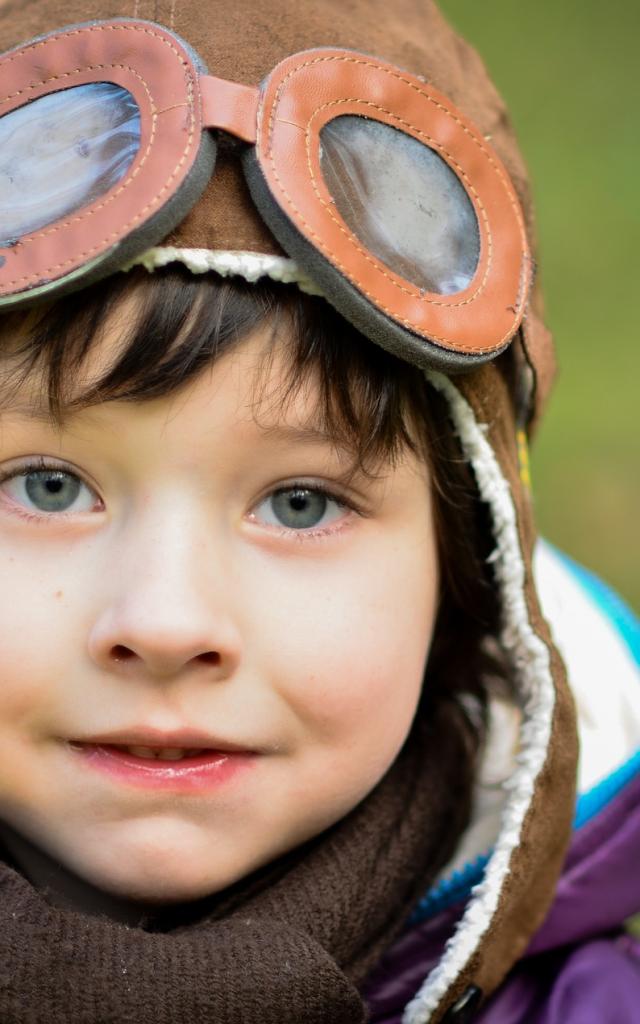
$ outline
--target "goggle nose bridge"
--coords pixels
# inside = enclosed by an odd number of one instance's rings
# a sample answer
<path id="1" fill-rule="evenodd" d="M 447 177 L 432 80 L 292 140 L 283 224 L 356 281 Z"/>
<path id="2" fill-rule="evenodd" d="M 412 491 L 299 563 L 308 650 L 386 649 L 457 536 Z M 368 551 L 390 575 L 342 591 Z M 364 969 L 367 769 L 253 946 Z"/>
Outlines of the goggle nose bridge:
<path id="1" fill-rule="evenodd" d="M 202 106 L 202 116 L 203 128 L 221 130 L 249 144 L 255 145 L 257 138 L 257 120 L 260 97 L 260 89 L 208 75 L 201 75 L 199 81 Z"/>

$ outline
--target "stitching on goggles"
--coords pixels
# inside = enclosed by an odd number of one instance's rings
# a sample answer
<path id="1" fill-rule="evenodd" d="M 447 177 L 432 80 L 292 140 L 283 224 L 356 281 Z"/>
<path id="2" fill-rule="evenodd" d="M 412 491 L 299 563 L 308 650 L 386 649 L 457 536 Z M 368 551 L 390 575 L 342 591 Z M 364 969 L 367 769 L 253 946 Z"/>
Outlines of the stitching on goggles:
<path id="1" fill-rule="evenodd" d="M 424 81 L 374 58 L 343 50 L 308 51 L 283 59 L 258 89 L 208 76 L 198 56 L 169 29 L 155 23 L 116 19 L 110 22 L 73 26 L 14 49 L 0 59 L 0 82 L 19 75 L 23 80 L 0 103 L 4 115 L 15 113 L 49 95 L 74 89 L 69 83 L 112 82 L 128 92 L 140 113 L 140 144 L 133 161 L 116 184 L 47 225 L 0 245 L 0 310 L 83 286 L 122 268 L 168 234 L 194 206 L 215 169 L 215 130 L 234 135 L 242 152 L 245 175 L 258 211 L 285 249 L 319 285 L 338 310 L 378 343 L 420 365 L 462 370 L 497 355 L 514 336 L 522 319 L 532 271 L 522 214 L 508 175 L 477 129 Z M 460 259 L 458 235 L 450 234 L 474 215 L 480 242 L 474 270 L 459 272 L 445 264 L 443 285 L 424 289 L 401 268 L 415 266 L 416 244 L 422 253 L 420 233 L 411 239 L 406 255 L 394 247 L 399 229 L 390 222 L 381 225 L 391 240 L 383 255 L 362 240 L 337 206 L 321 167 L 322 130 L 344 115 L 383 125 L 431 151 L 457 180 L 473 214 L 465 213 L 457 228 L 446 221 L 453 198 L 436 198 L 436 246 L 444 229 L 451 260 Z M 135 68 L 122 60 L 122 41 L 130 31 L 140 34 Z M 394 189 L 401 195 L 402 182 L 392 181 L 390 196 L 393 217 Z M 441 187 L 423 174 L 421 189 Z M 420 206 L 420 193 L 407 189 L 408 198 Z M 34 53 L 47 51 L 47 70 Z M 372 217 L 384 218 L 386 211 L 373 208 Z M 29 92 L 28 103 L 15 103 Z"/>

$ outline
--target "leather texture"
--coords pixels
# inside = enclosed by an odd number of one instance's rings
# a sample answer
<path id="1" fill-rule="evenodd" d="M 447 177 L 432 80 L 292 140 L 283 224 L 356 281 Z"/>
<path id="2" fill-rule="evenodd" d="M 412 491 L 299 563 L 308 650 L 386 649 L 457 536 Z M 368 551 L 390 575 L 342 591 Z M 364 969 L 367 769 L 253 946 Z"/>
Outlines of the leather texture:
<path id="1" fill-rule="evenodd" d="M 259 90 L 212 76 L 201 76 L 199 84 L 202 97 L 203 119 L 203 127 L 221 129 L 244 142 L 255 145 L 257 135 L 257 121 L 259 98 Z"/>
<path id="2" fill-rule="evenodd" d="M 85 264 L 96 260 L 151 219 L 182 186 L 193 167 L 199 152 L 202 131 L 198 74 L 190 58 L 170 34 L 158 27 L 132 22 L 71 28 L 40 40 L 0 58 L 0 116 L 53 91 L 108 80 L 130 91 L 140 111 L 141 134 L 139 151 L 130 170 L 119 184 L 91 205 L 28 235 L 3 251 L 4 263 L 0 268 L 0 297 L 63 278 Z"/>
<path id="3" fill-rule="evenodd" d="M 301 234 L 324 254 L 331 264 L 377 307 L 412 332 L 453 350 L 476 355 L 498 352 L 514 336 L 522 319 L 531 279 L 531 263 L 523 219 L 518 200 L 504 167 L 476 128 L 437 90 L 393 66 L 358 53 L 335 50 L 312 50 L 286 58 L 269 77 L 262 93 L 259 114 L 258 157 L 262 173 L 279 205 Z M 339 215 L 321 174 L 320 161 L 320 130 L 335 117 L 348 114 L 373 118 L 407 133 L 435 150 L 451 167 L 462 182 L 474 206 L 480 231 L 480 259 L 474 278 L 466 290 L 451 296 L 428 293 L 402 278 L 365 248 Z"/>

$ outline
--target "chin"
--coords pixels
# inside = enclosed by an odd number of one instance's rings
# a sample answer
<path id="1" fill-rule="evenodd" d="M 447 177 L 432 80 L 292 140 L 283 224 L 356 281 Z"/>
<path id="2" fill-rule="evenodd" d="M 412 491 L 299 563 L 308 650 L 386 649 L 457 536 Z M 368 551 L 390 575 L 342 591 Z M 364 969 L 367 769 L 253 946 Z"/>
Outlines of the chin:
<path id="1" fill-rule="evenodd" d="M 76 851 L 76 856 L 66 858 L 69 865 L 84 880 L 108 894 L 121 899 L 143 903 L 168 904 L 192 901 L 220 892 L 249 874 L 269 859 L 267 855 L 262 858 L 252 855 L 253 851 L 244 851 L 231 848 L 218 848 L 215 840 L 209 835 L 206 842 L 191 842 L 183 835 L 179 841 L 168 842 L 166 837 L 148 837 L 145 842 L 130 842 L 106 845 L 99 851 Z"/>
<path id="2" fill-rule="evenodd" d="M 112 861 L 106 864 L 81 862 L 73 865 L 77 874 L 94 886 L 115 897 L 132 901 L 159 904 L 167 904 L 191 901 L 219 892 L 236 881 L 245 872 L 209 860 L 201 867 L 186 849 L 177 856 L 175 852 L 156 850 L 147 857 L 136 857 L 134 861 L 120 861 L 116 872 Z"/>
<path id="3" fill-rule="evenodd" d="M 92 870 L 92 866 L 87 868 L 83 866 L 82 875 L 89 883 L 116 897 L 144 902 L 161 903 L 173 903 L 197 899 L 209 892 L 215 891 L 211 888 L 212 883 L 209 878 L 187 877 L 176 878 L 174 873 L 163 876 L 156 870 L 141 872 L 125 869 L 115 874 L 111 871 Z"/>

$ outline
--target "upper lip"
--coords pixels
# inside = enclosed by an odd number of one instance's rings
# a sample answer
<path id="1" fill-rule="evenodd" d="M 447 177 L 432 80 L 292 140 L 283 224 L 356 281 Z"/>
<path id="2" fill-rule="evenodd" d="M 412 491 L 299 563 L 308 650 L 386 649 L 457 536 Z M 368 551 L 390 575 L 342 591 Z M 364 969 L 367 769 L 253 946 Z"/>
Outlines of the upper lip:
<path id="1" fill-rule="evenodd" d="M 86 744 L 106 744 L 130 746 L 141 746 L 155 748 L 206 749 L 227 752 L 250 752 L 255 748 L 212 736 L 196 730 L 187 729 L 168 732 L 148 727 L 134 728 L 96 735 L 76 738 L 70 742 Z"/>

